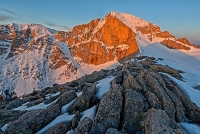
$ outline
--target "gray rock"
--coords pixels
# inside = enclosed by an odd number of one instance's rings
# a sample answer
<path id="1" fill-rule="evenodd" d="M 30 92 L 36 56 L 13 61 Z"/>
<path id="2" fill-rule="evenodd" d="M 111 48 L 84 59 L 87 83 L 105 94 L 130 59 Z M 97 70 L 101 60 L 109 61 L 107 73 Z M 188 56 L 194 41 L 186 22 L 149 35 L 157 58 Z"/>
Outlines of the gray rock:
<path id="1" fill-rule="evenodd" d="M 159 109 L 155 109 L 151 108 L 152 109 L 149 109 L 147 113 L 145 113 L 143 117 L 143 121 L 140 123 L 143 130 L 145 134 L 186 134 L 182 128 L 179 125 L 176 121 L 171 118 L 169 118 L 165 111 Z"/>
<path id="2" fill-rule="evenodd" d="M 83 83 L 93 83 L 106 77 L 107 75 L 108 77 L 107 73 L 110 71 L 106 70 L 102 70 L 98 71 L 94 71 L 92 74 L 86 75 L 75 81 L 78 82 L 79 85 Z"/>
<path id="3" fill-rule="evenodd" d="M 121 70 L 120 70 L 112 81 L 112 84 L 121 84 L 123 80 L 123 75 Z"/>
<path id="4" fill-rule="evenodd" d="M 122 111 L 122 107 L 123 97 L 122 95 L 123 89 L 120 85 L 112 83 L 111 88 L 108 93 L 105 94 L 102 98 L 100 102 L 98 110 L 95 117 L 93 125 L 91 129 L 90 134 L 100 133 L 104 133 L 106 132 L 108 128 L 118 128 L 120 121 L 120 114 Z"/>
<path id="5" fill-rule="evenodd" d="M 44 101 L 44 98 L 41 98 L 32 102 L 30 102 L 25 106 L 30 107 L 31 107 L 40 103 Z"/>
<path id="6" fill-rule="evenodd" d="M 16 108 L 20 106 L 27 101 L 29 100 L 19 99 L 15 99 L 17 100 L 14 100 L 10 102 L 9 103 L 6 107 L 7 110 L 12 110 L 10 109 Z"/>
<path id="7" fill-rule="evenodd" d="M 109 128 L 106 133 L 107 134 L 125 134 L 127 133 L 122 133 L 118 131 L 118 130 L 113 128 Z"/>
<path id="8" fill-rule="evenodd" d="M 150 71 L 148 71 L 145 75 L 145 81 L 147 86 L 148 86 L 152 93 L 154 93 L 157 97 L 161 103 L 162 108 L 165 112 L 166 110 L 167 115 L 171 118 L 174 118 L 175 116 L 175 110 L 174 105 L 171 99 L 165 91 L 163 87 L 159 82 L 158 80 L 153 77 Z"/>
<path id="9" fill-rule="evenodd" d="M 66 104 L 70 102 L 76 98 L 77 98 L 77 96 L 76 91 L 72 90 L 70 91 L 65 92 L 60 96 L 59 97 L 56 103 L 57 105 L 58 103 L 60 107 L 61 107 Z"/>
<path id="10" fill-rule="evenodd" d="M 4 127 L 2 126 L 10 122 L 11 121 L 17 120 L 19 117 L 23 115 L 26 111 L 22 111 L 14 110 L 16 111 L 12 110 L 1 110 L 0 113 L 0 128 Z"/>
<path id="11" fill-rule="evenodd" d="M 74 130 L 73 134 L 84 134 L 89 132 L 91 128 L 92 124 L 92 120 L 90 118 L 86 117 L 85 117 L 78 127 Z"/>
<path id="12" fill-rule="evenodd" d="M 162 76 L 165 81 L 166 85 L 170 91 L 172 91 L 181 101 L 185 109 L 186 114 L 191 120 L 195 122 L 200 123 L 200 108 L 188 98 L 182 90 L 175 82 L 170 79 L 166 75 L 162 75 Z"/>
<path id="13" fill-rule="evenodd" d="M 154 78 L 156 78 L 163 88 L 166 93 L 170 98 L 173 103 L 175 110 L 175 120 L 178 122 L 185 122 L 185 109 L 182 103 L 179 98 L 177 98 L 175 94 L 168 89 L 161 75 L 159 74 L 155 74 L 157 73 L 153 72 L 151 73 Z"/>
<path id="14" fill-rule="evenodd" d="M 130 88 L 140 91 L 142 91 L 142 87 L 138 84 L 132 73 L 127 69 L 124 69 L 124 73 L 125 71 L 124 76 L 124 80 L 122 86 L 123 84 L 123 87 L 127 89 Z"/>
<path id="15" fill-rule="evenodd" d="M 124 104 L 123 113 L 122 118 L 123 116 L 122 127 L 121 125 L 122 129 L 121 132 L 132 134 L 130 133 L 134 133 L 140 130 L 140 127 L 139 123 L 142 119 L 143 113 L 147 111 L 148 109 L 148 104 L 146 100 L 142 94 L 142 93 L 138 91 L 139 92 L 132 90 L 134 89 L 125 89 L 124 94 Z"/>
<path id="16" fill-rule="evenodd" d="M 141 87 L 142 88 L 142 92 L 144 92 L 149 91 L 149 90 L 144 81 L 145 74 L 147 70 L 146 71 L 143 67 L 140 71 L 139 69 L 139 72 L 136 76 L 135 78 L 137 82 Z"/>
<path id="17" fill-rule="evenodd" d="M 9 123 L 5 132 L 5 134 L 9 134 L 24 133 L 35 133 L 44 127 L 48 124 L 59 115 L 60 115 L 61 111 L 60 110 L 61 107 L 57 104 L 56 104 L 44 110 L 34 110 L 27 112 L 18 119 L 19 120 L 12 121 Z"/>
<path id="18" fill-rule="evenodd" d="M 81 116 L 79 111 L 78 110 L 75 114 L 75 115 L 72 120 L 72 127 L 73 131 L 78 125 L 78 121 L 79 122 Z"/>
<path id="19" fill-rule="evenodd" d="M 200 85 L 197 86 L 193 88 L 196 88 L 194 89 L 200 90 Z"/>
<path id="20" fill-rule="evenodd" d="M 152 108 L 158 109 L 162 109 L 162 108 L 161 104 L 159 100 L 154 93 L 150 92 L 149 89 L 146 84 L 144 80 L 145 74 L 147 71 L 148 70 L 143 69 L 141 70 L 140 70 L 136 77 L 136 79 L 138 83 L 142 87 L 142 91 L 145 98 L 147 99 L 149 107 Z"/>
<path id="21" fill-rule="evenodd" d="M 150 68 L 156 72 L 162 72 L 167 73 L 173 76 L 174 77 L 175 77 L 179 79 L 183 78 L 182 77 L 179 73 L 183 71 L 181 71 L 177 70 L 168 66 L 164 66 L 157 64 L 153 64 L 155 65 L 151 65 Z"/>
<path id="22" fill-rule="evenodd" d="M 162 109 L 162 108 L 161 104 L 159 100 L 154 93 L 150 92 L 151 91 L 146 91 L 144 95 L 148 102 L 150 108 L 161 109 Z"/>
<path id="23" fill-rule="evenodd" d="M 59 96 L 51 96 L 53 97 L 49 97 L 49 99 L 44 100 L 44 104 L 49 104 L 56 100 Z"/>
<path id="24" fill-rule="evenodd" d="M 63 122 L 54 126 L 45 133 L 48 134 L 66 134 L 70 129 L 71 131 L 71 123 L 65 124 L 67 123 Z"/>
<path id="25" fill-rule="evenodd" d="M 82 95 L 78 97 L 74 103 L 70 108 L 68 112 L 71 114 L 73 114 L 77 112 L 75 111 L 79 111 L 81 112 L 86 110 L 92 106 L 92 103 L 91 103 L 93 99 L 96 94 L 96 83 L 92 84 L 88 83 L 85 83 L 82 90 Z"/>

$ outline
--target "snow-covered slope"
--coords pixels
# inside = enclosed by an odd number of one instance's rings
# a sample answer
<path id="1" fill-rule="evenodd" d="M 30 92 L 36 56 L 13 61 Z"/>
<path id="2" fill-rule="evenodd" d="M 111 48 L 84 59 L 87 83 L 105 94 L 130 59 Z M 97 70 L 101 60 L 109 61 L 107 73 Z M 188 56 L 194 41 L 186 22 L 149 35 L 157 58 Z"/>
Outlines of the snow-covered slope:
<path id="1" fill-rule="evenodd" d="M 110 12 L 111 15 L 119 19 L 120 20 L 129 27 L 135 32 L 137 31 L 137 27 L 141 27 L 148 26 L 149 24 L 149 22 L 135 16 L 129 14 L 123 13 L 114 12 Z"/>
<path id="2" fill-rule="evenodd" d="M 65 43 L 55 39 L 55 35 L 45 27 L 41 25 L 37 24 L 24 25 L 18 24 L 13 23 L 13 24 L 2 26 L 0 28 L 0 66 L 0 96 L 1 94 L 5 95 L 5 91 L 8 90 L 10 94 L 14 93 L 19 96 L 30 93 L 35 90 L 39 90 L 53 85 L 55 83 L 62 84 L 76 79 L 86 74 L 89 74 L 95 71 L 108 68 L 112 65 L 119 64 L 116 60 L 100 65 L 96 66 L 79 62 L 80 59 L 71 55 L 69 45 Z"/>
<path id="3" fill-rule="evenodd" d="M 199 81 L 200 76 L 200 72 L 199 68 L 200 64 L 200 50 L 192 46 L 190 46 L 191 49 L 187 51 L 188 50 L 178 50 L 170 49 L 155 41 L 156 42 L 150 43 L 147 38 L 147 37 L 140 33 L 138 33 L 137 40 L 138 43 L 140 47 L 141 55 L 152 56 L 156 58 L 160 58 L 164 60 L 158 60 L 158 64 L 159 63 L 163 65 L 167 65 L 180 70 L 184 71 L 185 73 L 182 74 L 183 78 L 184 81 L 181 81 L 171 77 L 171 78 L 179 84 L 179 86 L 183 88 L 190 99 L 199 106 L 200 106 L 200 102 L 198 98 L 199 95 L 200 97 L 200 91 L 193 88 L 196 87 L 198 85 L 200 85 L 200 79 Z"/>

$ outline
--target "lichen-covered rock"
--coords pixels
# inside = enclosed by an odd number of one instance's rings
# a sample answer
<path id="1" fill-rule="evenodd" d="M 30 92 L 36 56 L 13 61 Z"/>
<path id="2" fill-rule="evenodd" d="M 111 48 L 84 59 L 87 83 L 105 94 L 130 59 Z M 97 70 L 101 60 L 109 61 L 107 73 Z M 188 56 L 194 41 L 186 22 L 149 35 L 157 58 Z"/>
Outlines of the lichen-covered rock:
<path id="1" fill-rule="evenodd" d="M 92 124 L 92 120 L 90 118 L 86 117 L 85 117 L 78 127 L 74 130 L 73 134 L 84 134 L 89 132 L 91 128 Z"/>
<path id="2" fill-rule="evenodd" d="M 175 116 L 175 110 L 174 105 L 171 99 L 165 91 L 162 85 L 160 84 L 158 80 L 153 77 L 150 71 L 146 73 L 145 78 L 146 84 L 151 90 L 158 98 L 161 103 L 162 108 L 165 112 L 166 110 L 167 115 L 171 118 L 174 118 Z"/>
<path id="3" fill-rule="evenodd" d="M 123 74 L 121 70 L 117 72 L 117 74 L 114 79 L 113 79 L 111 84 L 122 84 L 123 80 Z"/>
<path id="4" fill-rule="evenodd" d="M 165 111 L 159 109 L 155 109 L 151 108 L 152 109 L 149 109 L 147 113 L 145 113 L 143 117 L 143 121 L 141 123 L 141 127 L 142 127 L 145 134 L 160 134 L 158 133 L 167 134 L 186 134 L 182 128 L 180 126 L 174 119 L 168 117 Z"/>
<path id="5" fill-rule="evenodd" d="M 71 123 L 65 124 L 67 123 L 63 122 L 61 123 L 56 125 L 49 129 L 46 133 L 47 134 L 66 134 L 70 129 L 71 131 Z"/>
<path id="6" fill-rule="evenodd" d="M 182 77 L 179 73 L 180 73 L 180 71 L 175 69 L 168 66 L 164 66 L 157 64 L 153 64 L 155 65 L 150 65 L 150 68 L 155 71 L 158 72 L 162 72 L 167 73 L 179 79 L 183 78 Z"/>
<path id="7" fill-rule="evenodd" d="M 154 93 L 150 92 L 151 91 L 146 91 L 144 95 L 148 102 L 150 108 L 161 109 L 162 109 L 161 103 Z"/>
<path id="8" fill-rule="evenodd" d="M 142 94 L 142 93 L 133 89 L 125 89 L 124 94 L 124 103 L 123 112 L 121 116 L 122 116 L 122 124 L 121 128 L 122 128 L 121 132 L 130 133 L 128 134 L 134 133 L 140 130 L 139 122 L 142 120 L 143 113 L 147 111 L 148 109 L 148 104 L 146 100 Z"/>
<path id="9" fill-rule="evenodd" d="M 29 100 L 21 99 L 17 99 L 15 100 L 14 100 L 10 102 L 8 102 L 10 103 L 6 105 L 6 109 L 9 110 L 14 109 L 12 108 L 16 108 L 20 106 L 27 101 Z"/>
<path id="10" fill-rule="evenodd" d="M 120 121 L 120 114 L 122 111 L 122 106 L 123 98 L 122 94 L 123 92 L 123 88 L 118 84 L 112 83 L 111 88 L 108 93 L 105 94 L 102 98 L 100 102 L 98 110 L 95 117 L 94 122 L 91 129 L 90 134 L 100 133 L 104 133 L 106 132 L 108 128 L 118 128 Z"/>
<path id="11" fill-rule="evenodd" d="M 58 98 L 59 99 L 55 102 L 58 103 L 60 107 L 61 107 L 66 104 L 70 102 L 76 98 L 77 98 L 77 95 L 75 91 L 73 90 L 65 92 Z"/>
<path id="12" fill-rule="evenodd" d="M 92 101 L 92 100 L 96 94 L 96 83 L 92 84 L 88 83 L 85 83 L 82 90 L 82 95 L 78 97 L 74 103 L 73 103 L 68 112 L 71 114 L 72 113 L 76 113 L 76 111 L 78 111 L 82 112 L 86 110 L 90 107 L 91 107 Z"/>
<path id="13" fill-rule="evenodd" d="M 106 133 L 107 134 L 125 134 L 127 133 L 122 133 L 118 131 L 118 130 L 113 128 L 109 128 Z"/>
<path id="14" fill-rule="evenodd" d="M 10 122 L 11 121 L 15 121 L 16 120 L 25 113 L 26 113 L 26 111 L 22 111 L 14 110 L 16 111 L 12 110 L 1 110 L 0 113 L 0 128 L 4 127 L 2 126 Z"/>
<path id="15" fill-rule="evenodd" d="M 131 70 L 125 69 L 124 70 L 125 74 L 124 72 L 124 77 L 123 84 L 122 84 L 124 88 L 132 88 L 138 91 L 142 91 L 142 89 L 140 85 L 139 85 L 134 77 L 132 72 L 129 71 Z"/>
<path id="16" fill-rule="evenodd" d="M 41 98 L 32 102 L 30 102 L 25 106 L 30 107 L 36 105 L 43 102 L 44 100 L 44 98 Z"/>
<path id="17" fill-rule="evenodd" d="M 170 79 L 166 75 L 162 75 L 162 76 L 165 81 L 167 87 L 180 99 L 185 109 L 185 112 L 188 117 L 193 121 L 199 123 L 200 123 L 200 109 L 196 104 L 191 101 L 175 82 Z"/>
<path id="18" fill-rule="evenodd" d="M 56 104 L 44 110 L 34 110 L 27 112 L 18 119 L 19 120 L 12 121 L 9 123 L 6 129 L 5 134 L 9 134 L 24 133 L 35 133 L 44 127 L 59 115 L 60 115 L 61 111 L 60 112 L 61 107 L 57 104 Z"/>
<path id="19" fill-rule="evenodd" d="M 72 120 L 72 124 L 71 128 L 74 130 L 78 125 L 78 123 L 80 119 L 81 116 L 79 111 L 78 110 L 75 114 L 75 115 Z"/>
<path id="20" fill-rule="evenodd" d="M 161 85 L 166 93 L 170 98 L 173 103 L 175 110 L 175 120 L 178 122 L 184 122 L 185 120 L 185 109 L 180 99 L 172 92 L 168 89 L 161 75 L 159 74 L 154 73 L 156 72 L 151 72 L 152 76 L 158 80 L 158 81 Z"/>

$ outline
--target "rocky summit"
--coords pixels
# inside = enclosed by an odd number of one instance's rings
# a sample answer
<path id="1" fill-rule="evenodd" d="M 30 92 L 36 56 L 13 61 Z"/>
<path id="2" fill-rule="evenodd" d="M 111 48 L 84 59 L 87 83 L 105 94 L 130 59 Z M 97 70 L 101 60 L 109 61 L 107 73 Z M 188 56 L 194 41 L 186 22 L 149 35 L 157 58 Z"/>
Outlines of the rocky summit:
<path id="1" fill-rule="evenodd" d="M 197 124 L 200 123 L 200 108 L 190 100 L 177 83 L 170 79 L 169 74 L 179 79 L 182 79 L 181 75 L 182 71 L 156 63 L 156 59 L 152 57 L 137 57 L 134 61 L 130 61 L 110 70 L 102 70 L 83 77 L 74 81 L 61 85 L 55 85 L 46 89 L 29 94 L 20 99 L 14 97 L 12 100 L 0 103 L 1 108 L 0 113 L 1 120 L 0 123 L 1 128 L 6 122 L 8 124 L 4 133 L 7 134 L 17 134 L 15 133 L 25 134 L 29 133 L 64 134 L 69 131 L 74 134 L 99 134 L 104 133 L 109 134 L 114 133 L 118 134 L 123 133 L 134 134 L 138 133 L 153 134 L 161 133 L 182 134 L 188 133 L 179 125 L 188 119 L 192 122 Z M 101 89 L 98 85 L 100 81 L 112 77 L 112 79 L 109 84 L 108 91 L 99 97 L 99 93 Z M 47 108 L 31 110 L 34 106 L 41 102 L 49 104 Z M 16 108 L 22 105 L 26 106 L 24 110 Z M 50 94 L 55 94 L 60 93 L 50 97 L 46 97 Z"/>

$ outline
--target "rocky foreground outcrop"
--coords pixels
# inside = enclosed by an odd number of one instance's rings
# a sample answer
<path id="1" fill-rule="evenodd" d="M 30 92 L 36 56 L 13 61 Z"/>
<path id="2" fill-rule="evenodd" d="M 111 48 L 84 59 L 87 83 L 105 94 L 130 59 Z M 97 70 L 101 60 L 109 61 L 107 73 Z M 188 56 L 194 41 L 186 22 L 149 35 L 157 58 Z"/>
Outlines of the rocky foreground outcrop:
<path id="1" fill-rule="evenodd" d="M 62 92 L 55 102 L 50 105 L 46 110 L 33 110 L 25 113 L 20 117 L 11 119 L 5 131 L 6 134 L 25 133 L 36 133 L 49 123 L 60 114 L 62 106 L 69 103 L 73 100 L 73 102 L 67 110 L 70 115 L 74 115 L 73 119 L 67 122 L 63 122 L 52 127 L 45 133 L 52 134 L 57 132 L 61 133 L 65 133 L 70 130 L 75 134 L 83 134 L 87 133 L 92 134 L 109 134 L 113 133 L 120 134 L 126 133 L 130 134 L 134 134 L 138 132 L 148 134 L 167 133 L 176 134 L 186 134 L 186 132 L 182 129 L 178 123 L 185 122 L 186 117 L 196 124 L 200 123 L 200 108 L 195 104 L 189 100 L 180 87 L 165 74 L 165 72 L 181 80 L 180 73 L 184 73 L 183 72 L 167 66 L 156 64 L 155 58 L 147 57 L 142 61 L 128 62 L 118 67 L 114 70 L 107 71 L 107 73 L 93 73 L 96 77 L 89 75 L 75 81 L 53 87 L 41 92 L 51 91 L 53 90 Z M 102 98 L 98 99 L 97 95 L 96 80 L 97 82 L 96 76 L 103 78 L 111 74 L 115 75 L 115 77 L 110 84 L 110 89 Z M 93 120 L 91 117 L 85 117 L 81 119 L 85 110 L 91 108 L 96 105 L 98 107 Z M 75 93 L 82 90 L 82 95 L 78 96 Z M 85 83 L 84 79 L 87 80 L 90 76 L 90 82 Z"/>

